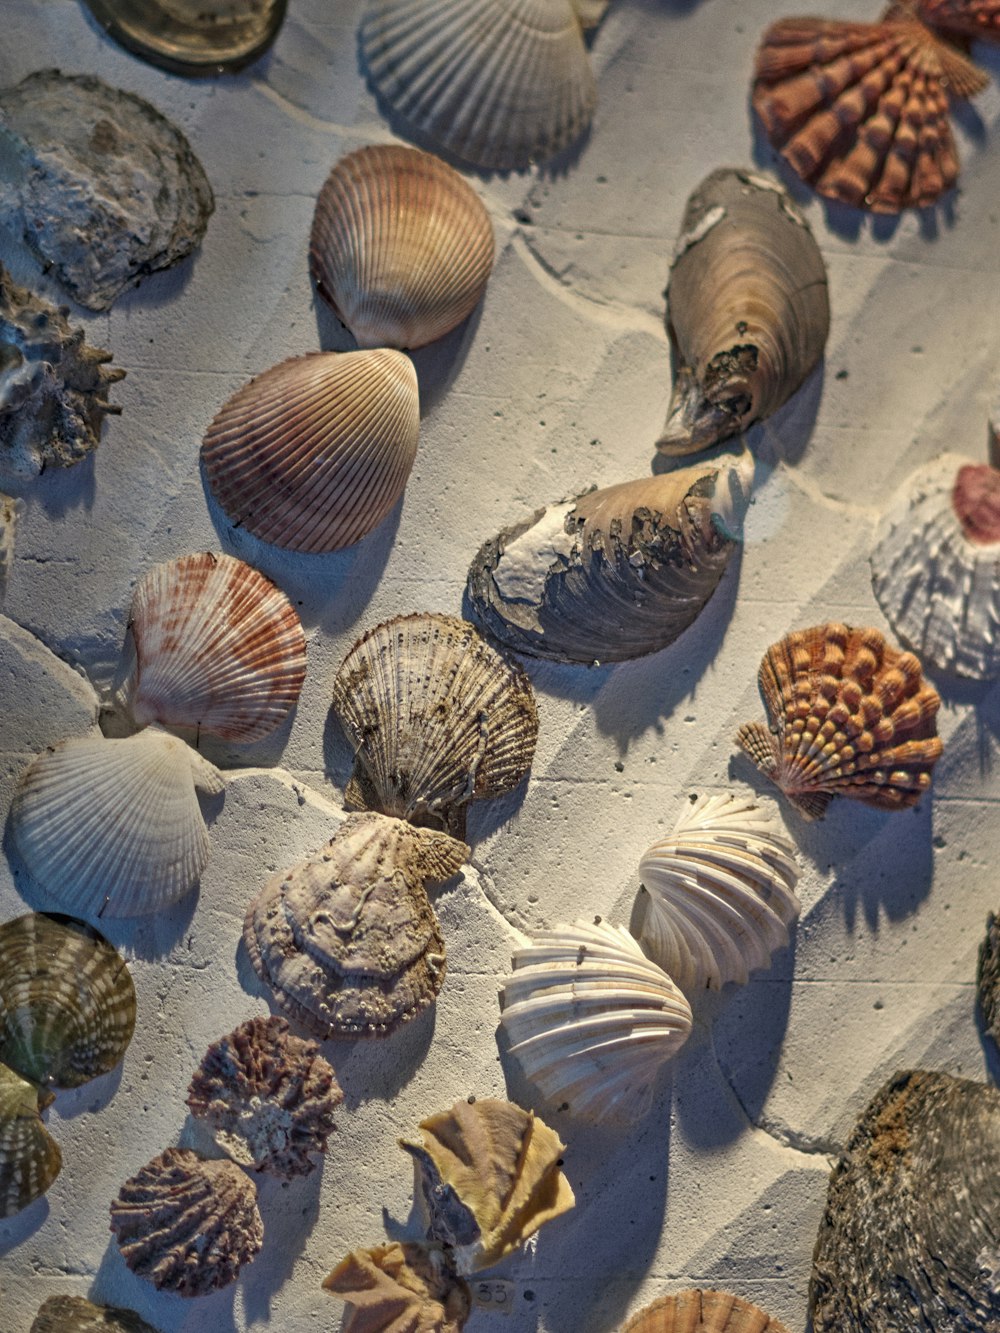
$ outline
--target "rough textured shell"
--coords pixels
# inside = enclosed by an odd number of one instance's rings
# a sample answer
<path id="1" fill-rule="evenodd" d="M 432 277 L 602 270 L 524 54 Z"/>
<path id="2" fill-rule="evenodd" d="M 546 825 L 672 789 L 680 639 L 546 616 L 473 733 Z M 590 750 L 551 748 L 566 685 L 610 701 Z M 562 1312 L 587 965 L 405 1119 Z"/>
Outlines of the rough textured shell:
<path id="1" fill-rule="evenodd" d="M 0 91 L 0 130 L 10 151 L 5 153 L 5 188 L 0 194 L 0 225 L 19 235 L 76 300 L 93 310 L 104 310 L 141 275 L 173 265 L 198 246 L 215 205 L 211 187 L 185 136 L 146 101 L 88 75 L 67 76 L 54 69 L 32 73 L 15 87 Z"/>
<path id="2" fill-rule="evenodd" d="M 4 1064 L 0 1064 L 0 1219 L 14 1215 L 45 1193 L 58 1174 L 61 1166 L 61 1152 L 40 1119 L 40 1103 L 37 1089 Z"/>
<path id="3" fill-rule="evenodd" d="M 97 22 L 126 49 L 155 65 L 181 75 L 211 75 L 227 70 L 238 70 L 253 62 L 272 45 L 284 20 L 288 0 L 243 0 L 222 8 L 218 3 L 205 5 L 205 0 L 84 0 Z"/>
<path id="4" fill-rule="evenodd" d="M 18 500 L 0 492 L 0 610 L 2 610 L 8 583 L 14 560 L 16 533 L 20 509 Z"/>
<path id="5" fill-rule="evenodd" d="M 210 425 L 201 450 L 205 472 L 214 495 L 232 523 L 277 546 L 306 553 L 330 552 L 356 543 L 387 516 L 402 496 L 416 453 L 419 424 L 419 397 L 415 370 L 408 357 L 390 348 L 342 353 L 314 353 L 284 361 L 248 383 L 229 399 Z"/>
<path id="6" fill-rule="evenodd" d="M 252 1018 L 209 1048 L 190 1085 L 187 1103 L 193 1114 L 210 1122 L 216 1140 L 235 1162 L 285 1178 L 310 1174 L 317 1164 L 310 1154 L 323 1154 L 334 1126 L 333 1110 L 344 1098 L 330 1064 L 320 1055 L 318 1044 L 294 1036 L 283 1018 Z"/>
<path id="7" fill-rule="evenodd" d="M 895 650 L 878 630 L 830 623 L 791 633 L 769 649 L 761 664 L 758 680 L 771 731 L 754 722 L 741 727 L 735 740 L 806 818 L 821 818 L 834 795 L 846 796 L 885 810 L 899 810 L 915 805 L 931 784 L 931 772 L 943 749 L 935 730 L 940 699 L 935 689 L 924 681 L 920 663 L 912 653 Z"/>
<path id="8" fill-rule="evenodd" d="M 423 885 L 446 880 L 460 869 L 470 850 L 446 834 L 416 829 L 401 821 L 371 813 L 349 816 L 324 850 L 271 879 L 247 910 L 243 936 L 255 971 L 270 986 L 283 1010 L 319 1038 L 384 1035 L 431 1004 L 445 981 L 445 944 Z"/>
<path id="9" fill-rule="evenodd" d="M 730 1293 L 705 1289 L 691 1289 L 661 1297 L 631 1317 L 621 1333 L 789 1333 L 785 1326 L 752 1303 Z"/>
<path id="10" fill-rule="evenodd" d="M 925 22 L 947 34 L 993 41 L 1000 41 L 1000 0 L 918 0 L 917 12 Z"/>
<path id="11" fill-rule="evenodd" d="M 825 264 L 808 225 L 783 188 L 772 177 L 725 167 L 707 177 L 688 200 L 667 289 L 667 312 L 674 367 L 674 383 L 668 415 L 657 449 L 672 455 L 694 453 L 734 436 L 775 412 L 790 398 L 823 357 L 830 317 Z"/>
<path id="12" fill-rule="evenodd" d="M 206 552 L 185 556 L 154 567 L 135 587 L 129 621 L 135 663 L 124 690 L 131 714 L 140 727 L 154 722 L 165 726 L 192 727 L 242 744 L 258 740 L 279 726 L 298 699 L 305 673 L 306 645 L 299 617 L 284 593 L 249 565 L 228 555 Z"/>
<path id="13" fill-rule="evenodd" d="M 490 1266 L 517 1248 L 547 1222 L 570 1210 L 576 1204 L 572 1189 L 560 1169 L 564 1147 L 557 1134 L 538 1117 L 512 1103 L 494 1099 L 469 1099 L 421 1121 L 422 1145 L 400 1140 L 400 1145 L 415 1159 L 421 1191 L 429 1219 L 428 1239 L 453 1247 L 458 1272 L 467 1273 Z"/>
<path id="14" fill-rule="evenodd" d="M 911 5 L 893 5 L 880 23 L 862 23 L 803 18 L 781 20 L 766 31 L 757 54 L 753 104 L 769 140 L 798 174 L 824 196 L 879 213 L 898 214 L 903 208 L 930 206 L 957 181 L 959 163 L 948 117 L 948 96 L 968 97 L 985 88 L 988 78 L 962 52 L 939 38 L 913 15 Z"/>
<path id="15" fill-rule="evenodd" d="M 263 1224 L 257 1206 L 255 1188 L 240 1168 L 227 1160 L 205 1160 L 189 1149 L 168 1148 L 126 1182 L 111 1206 L 111 1227 L 128 1268 L 157 1287 L 188 1298 L 203 1295 L 234 1282 L 242 1266 L 254 1258 L 263 1242 Z"/>
<path id="16" fill-rule="evenodd" d="M 356 750 L 354 769 L 344 797 L 349 807 L 375 810 L 463 837 L 468 803 L 512 790 L 529 771 L 537 737 L 538 722 L 533 692 L 527 677 L 485 642 L 473 626 L 456 618 L 433 614 L 416 614 L 391 620 L 366 633 L 347 654 L 333 685 L 333 710 Z"/>
<path id="17" fill-rule="evenodd" d="M 460 157 L 485 168 L 523 168 L 535 160 L 549 158 L 575 141 L 589 125 L 597 101 L 597 89 L 577 14 L 570 0 L 371 0 L 361 27 L 361 49 L 375 89 L 415 130 Z"/>
<path id="18" fill-rule="evenodd" d="M 132 1037 L 136 1014 L 135 990 L 126 962 L 95 929 L 71 918 L 32 913 L 0 925 L 0 1060 L 39 1086 L 75 1087 L 116 1067 Z"/>
<path id="19" fill-rule="evenodd" d="M 194 886 L 208 858 L 209 842 L 196 791 L 216 795 L 225 788 L 221 774 L 181 740 L 151 728 L 129 738 L 109 740 L 99 736 L 69 740 L 41 753 L 23 775 L 14 800 L 11 817 L 14 841 L 31 874 L 60 905 L 83 917 L 128 916 L 154 911 L 179 899 Z"/>
<path id="20" fill-rule="evenodd" d="M 932 666 L 980 681 L 1000 677 L 1000 471 L 947 453 L 914 473 L 893 497 L 878 529 L 878 541 L 871 558 L 873 590 L 896 635 Z"/>
<path id="21" fill-rule="evenodd" d="M 610 487 L 547 508 L 485 543 L 469 568 L 468 595 L 472 611 L 489 634 L 518 652 L 565 662 L 593 663 L 637 658 L 669 645 L 694 621 L 715 590 L 737 546 L 753 474 L 753 462 L 748 454 Z"/>
<path id="22" fill-rule="evenodd" d="M 864 1112 L 830 1177 L 827 1201 L 816 1244 L 810 1290 L 810 1312 L 815 1333 L 978 1333 L 988 1333 L 1000 1326 L 1000 1298 L 993 1259 L 1000 1245 L 1000 1093 L 994 1088 L 936 1072 L 917 1070 L 898 1073 L 878 1092 Z"/>
<path id="23" fill-rule="evenodd" d="M 769 967 L 772 952 L 788 944 L 788 927 L 799 915 L 800 905 L 794 891 L 798 878 L 793 845 L 754 800 L 725 795 L 705 796 L 684 811 L 671 836 L 653 844 L 639 862 L 639 876 L 650 897 L 640 936 L 644 949 L 687 995 L 702 989 L 719 989 L 730 981 L 746 984 L 752 970 Z"/>
<path id="24" fill-rule="evenodd" d="M 341 1333 L 377 1333 L 382 1330 L 404 1333 L 460 1333 L 470 1313 L 471 1303 L 468 1285 L 451 1270 L 445 1252 L 415 1243 L 395 1243 L 352 1252 L 342 1260 L 323 1282 L 323 1287 L 344 1297 L 350 1306 Z"/>
<path id="25" fill-rule="evenodd" d="M 991 912 L 987 919 L 987 932 L 980 946 L 976 976 L 978 1005 L 986 1028 L 996 1044 L 1000 1048 L 1000 920 Z"/>
<path id="26" fill-rule="evenodd" d="M 483 203 L 459 173 L 435 156 L 396 144 L 365 147 L 339 160 L 319 193 L 310 240 L 311 270 L 319 290 L 362 347 L 419 348 L 446 334 L 469 315 L 483 295 L 494 259 L 493 229 Z"/>
<path id="27" fill-rule="evenodd" d="M 40 1308 L 28 1333 L 98 1333 L 103 1330 L 107 1333 L 158 1333 L 153 1327 L 132 1311 L 114 1307 L 98 1306 L 79 1296 L 56 1295 L 48 1298 Z"/>

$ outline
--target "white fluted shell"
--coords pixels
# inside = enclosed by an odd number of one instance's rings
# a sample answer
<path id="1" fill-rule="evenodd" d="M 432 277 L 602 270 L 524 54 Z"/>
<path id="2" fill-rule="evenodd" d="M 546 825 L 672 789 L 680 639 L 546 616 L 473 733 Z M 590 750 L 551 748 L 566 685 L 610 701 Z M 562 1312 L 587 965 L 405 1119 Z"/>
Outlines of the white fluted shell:
<path id="1" fill-rule="evenodd" d="M 501 996 L 501 1025 L 526 1076 L 538 1086 L 547 1099 L 568 1103 L 569 1112 L 593 1120 L 639 1116 L 648 1108 L 659 1067 L 676 1053 L 689 1036 L 693 1017 L 687 1000 L 665 971 L 646 957 L 625 928 L 581 921 L 539 933 L 513 955 L 514 974 L 506 981 Z"/>
<path id="2" fill-rule="evenodd" d="M 581 20 L 571 0 L 371 0 L 361 27 L 361 50 L 376 91 L 417 131 L 456 155 L 483 168 L 524 168 L 534 161 L 550 157 L 575 141 L 589 125 L 597 100 L 596 84 L 582 34 Z"/>
<path id="3" fill-rule="evenodd" d="M 703 989 L 719 989 L 730 981 L 746 984 L 752 971 L 769 966 L 772 952 L 788 944 L 788 928 L 799 915 L 800 904 L 794 890 L 799 876 L 792 843 L 754 800 L 725 794 L 703 797 L 684 812 L 670 837 L 652 844 L 640 861 L 639 876 L 650 897 L 640 937 L 642 945 L 687 995 Z"/>
<path id="4" fill-rule="evenodd" d="M 209 841 L 196 790 L 215 795 L 224 789 L 222 774 L 183 741 L 150 727 L 128 738 L 111 740 L 96 736 L 68 740 L 40 754 L 23 775 L 12 806 L 12 829 L 15 843 L 30 872 L 51 898 L 75 915 L 88 918 L 130 916 L 156 911 L 180 898 L 194 886 L 208 858 Z"/>
<path id="5" fill-rule="evenodd" d="M 266 371 L 233 394 L 214 419 L 201 446 L 205 473 L 216 499 L 234 524 L 279 547 L 307 553 L 330 552 L 354 544 L 387 517 L 403 493 L 416 453 L 419 425 L 419 395 L 414 365 L 398 350 L 378 349 L 341 353 L 314 353 L 289 359 Z"/>

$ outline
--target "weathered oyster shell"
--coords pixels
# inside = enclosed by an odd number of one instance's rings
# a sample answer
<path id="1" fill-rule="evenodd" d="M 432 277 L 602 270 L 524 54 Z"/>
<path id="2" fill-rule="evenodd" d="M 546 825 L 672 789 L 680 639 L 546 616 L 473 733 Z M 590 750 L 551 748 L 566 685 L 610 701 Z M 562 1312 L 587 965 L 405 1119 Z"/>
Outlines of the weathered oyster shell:
<path id="1" fill-rule="evenodd" d="M 445 1252 L 416 1243 L 393 1243 L 364 1250 L 356 1250 L 344 1258 L 323 1282 L 323 1287 L 344 1297 L 350 1307 L 340 1333 L 440 1333 L 460 1333 L 470 1313 L 471 1303 L 468 1285 L 455 1273 Z"/>
<path id="2" fill-rule="evenodd" d="M 522 168 L 552 156 L 578 139 L 590 123 L 597 102 L 597 87 L 582 34 L 581 21 L 571 0 L 370 0 L 361 28 L 361 50 L 375 90 L 412 128 L 459 157 L 485 168 Z"/>
<path id="3" fill-rule="evenodd" d="M 977 38 L 990 41 L 1000 40 L 1000 0 L 918 0 L 916 8 L 919 16 L 925 22 L 949 35 L 964 38 Z"/>
<path id="4" fill-rule="evenodd" d="M 216 499 L 232 522 L 275 546 L 307 553 L 331 552 L 357 542 L 387 517 L 402 495 L 416 455 L 419 427 L 419 396 L 416 373 L 408 356 L 390 348 L 341 353 L 317 353 L 291 358 L 266 371 L 236 392 L 214 418 L 201 447 L 205 473 Z"/>
<path id="5" fill-rule="evenodd" d="M 318 1044 L 293 1036 L 285 1019 L 274 1015 L 269 1018 L 253 1018 L 210 1046 L 189 1087 L 187 1105 L 195 1116 L 208 1120 L 217 1142 L 235 1162 L 285 1178 L 310 1174 L 317 1164 L 311 1155 L 325 1153 L 328 1136 L 334 1130 L 333 1110 L 344 1099 L 332 1068 L 319 1052 Z"/>
<path id="6" fill-rule="evenodd" d="M 456 1102 L 450 1110 L 432 1115 L 420 1123 L 423 1143 L 398 1142 L 415 1159 L 421 1193 L 429 1218 L 428 1238 L 452 1248 L 458 1272 L 465 1274 L 490 1266 L 517 1248 L 547 1222 L 570 1210 L 576 1202 L 570 1184 L 560 1169 L 564 1147 L 557 1134 L 538 1117 L 513 1103 L 495 1099 L 470 1099 Z"/>
<path id="7" fill-rule="evenodd" d="M 755 801 L 724 794 L 703 797 L 685 810 L 670 836 L 653 844 L 640 859 L 639 877 L 650 898 L 640 934 L 641 944 L 687 996 L 704 989 L 720 989 L 730 981 L 745 985 L 752 970 L 769 967 L 772 952 L 789 944 L 788 927 L 797 919 L 801 907 L 794 891 L 799 875 L 792 843 Z"/>
<path id="8" fill-rule="evenodd" d="M 116 1307 L 98 1306 L 79 1296 L 56 1295 L 48 1298 L 40 1308 L 28 1333 L 98 1333 L 101 1329 L 107 1333 L 158 1333 L 153 1327 L 132 1311 Z"/>
<path id="9" fill-rule="evenodd" d="M 130 737 L 110 740 L 100 736 L 71 739 L 42 752 L 23 774 L 12 805 L 11 823 L 15 844 L 33 876 L 60 905 L 84 917 L 128 916 L 155 911 L 183 897 L 194 886 L 208 858 L 209 839 L 196 792 L 217 795 L 225 788 L 220 772 L 183 741 L 151 727 Z"/>
<path id="10" fill-rule="evenodd" d="M 833 1171 L 815 1250 L 809 1298 L 814 1333 L 990 1333 L 1000 1327 L 1000 1288 L 996 1280 L 996 1258 L 1000 1244 L 1000 1093 L 994 1088 L 934 1071 L 899 1072 L 877 1093 L 861 1117 Z"/>
<path id="11" fill-rule="evenodd" d="M 40 1119 L 40 1110 L 53 1099 L 49 1093 L 44 1101 L 40 1099 L 38 1089 L 4 1064 L 0 1063 L 0 1219 L 16 1214 L 46 1192 L 61 1169 L 61 1151 Z"/>
<path id="12" fill-rule="evenodd" d="M 830 623 L 790 633 L 767 650 L 757 677 L 771 730 L 756 722 L 742 725 L 735 739 L 805 818 L 821 818 L 833 796 L 845 796 L 882 809 L 897 810 L 913 806 L 930 786 L 932 768 L 943 750 L 935 728 L 940 696 L 924 679 L 919 660 L 912 654 L 894 649 L 877 629 Z"/>
<path id="13" fill-rule="evenodd" d="M 339 160 L 319 193 L 310 240 L 310 267 L 319 291 L 363 348 L 418 348 L 444 335 L 468 316 L 481 299 L 493 265 L 494 241 L 491 221 L 479 197 L 457 171 L 433 155 L 393 144 L 364 147 Z"/>
<path id="14" fill-rule="evenodd" d="M 105 416 L 122 410 L 107 400 L 110 386 L 124 377 L 125 370 L 107 366 L 113 354 L 85 343 L 83 329 L 72 329 L 66 318 L 68 307 L 58 308 L 15 283 L 0 263 L 0 468 L 18 477 L 33 477 L 49 466 L 67 466 L 77 462 L 98 446 Z M 2 159 L 0 155 L 0 182 L 2 178 Z"/>
<path id="15" fill-rule="evenodd" d="M 1000 677 L 1000 471 L 986 464 L 977 465 L 955 454 L 945 454 L 915 472 L 894 496 L 879 526 L 877 544 L 871 556 L 873 590 L 897 636 L 932 666 L 980 681 Z"/>
<path id="16" fill-rule="evenodd" d="M 367 632 L 346 655 L 333 685 L 333 711 L 356 748 L 354 770 L 345 792 L 347 807 L 376 810 L 464 838 L 467 807 L 472 801 L 497 796 L 514 788 L 530 770 L 539 726 L 533 692 L 528 678 L 487 643 L 470 623 L 451 617 L 429 613 L 398 617 Z"/>
<path id="17" fill-rule="evenodd" d="M 19 515 L 19 501 L 0 492 L 0 609 L 2 609 L 5 598 L 8 582 L 14 559 L 16 532 Z"/>
<path id="18" fill-rule="evenodd" d="M 249 906 L 244 925 L 244 938 L 254 970 L 270 986 L 283 1010 L 317 1037 L 383 1036 L 430 1005 L 445 981 L 445 944 L 424 886 L 450 878 L 468 858 L 469 848 L 445 834 L 417 829 L 401 821 L 372 813 L 349 815 L 331 842 L 320 852 L 270 880 Z"/>
<path id="19" fill-rule="evenodd" d="M 659 1298 L 632 1316 L 624 1326 L 620 1333 L 790 1333 L 785 1326 L 749 1301 L 726 1292 L 704 1289 L 690 1289 Z"/>
<path id="20" fill-rule="evenodd" d="M 987 1029 L 996 1044 L 1000 1047 L 1000 920 L 991 911 L 987 919 L 987 932 L 980 946 L 976 976 L 978 1005 Z"/>
<path id="21" fill-rule="evenodd" d="M 263 1225 L 257 1205 L 255 1188 L 243 1171 L 229 1160 L 209 1160 L 188 1149 L 168 1148 L 127 1181 L 110 1207 L 111 1227 L 128 1268 L 157 1287 L 188 1298 L 203 1295 L 234 1282 L 244 1264 L 254 1259 L 263 1242 Z"/>
<path id="22" fill-rule="evenodd" d="M 113 1069 L 121 1060 L 133 1034 L 136 1014 L 135 989 L 125 960 L 94 928 L 69 917 L 30 913 L 0 925 L 0 1060 L 40 1087 L 75 1087 Z"/>
<path id="23" fill-rule="evenodd" d="M 518 652 L 565 662 L 591 663 L 632 659 L 654 652 L 673 642 L 696 618 L 714 592 L 738 543 L 753 476 L 753 462 L 748 452 L 739 457 L 727 456 L 712 463 L 608 487 L 541 510 L 482 545 L 469 570 L 468 595 L 472 610 L 489 634 Z"/>
<path id="24" fill-rule="evenodd" d="M 287 0 L 83 0 L 97 21 L 115 40 L 142 59 L 177 74 L 197 76 L 240 70 L 254 61 L 272 45 L 285 18 Z"/>
<path id="25" fill-rule="evenodd" d="M 648 1110 L 659 1069 L 686 1041 L 692 1026 L 691 1006 L 669 976 L 646 956 L 624 928 L 580 921 L 540 932 L 513 955 L 514 974 L 505 981 L 501 996 L 501 1025 L 511 1041 L 510 1052 L 548 1100 L 561 1103 L 570 1113 L 593 1120 L 635 1118 Z"/>
<path id="26" fill-rule="evenodd" d="M 737 435 L 781 408 L 820 362 L 826 343 L 830 320 L 826 267 L 808 224 L 781 185 L 767 175 L 725 167 L 710 174 L 688 199 L 667 288 L 667 322 L 674 362 L 674 383 L 667 419 L 656 448 L 669 455 L 691 454 Z"/>
<path id="27" fill-rule="evenodd" d="M 0 91 L 0 225 L 22 236 L 37 257 L 79 303 L 93 310 L 105 309 L 141 275 L 171 266 L 197 248 L 215 205 L 211 187 L 185 136 L 146 101 L 88 75 L 67 76 L 54 69 L 33 73 L 16 86 Z"/>

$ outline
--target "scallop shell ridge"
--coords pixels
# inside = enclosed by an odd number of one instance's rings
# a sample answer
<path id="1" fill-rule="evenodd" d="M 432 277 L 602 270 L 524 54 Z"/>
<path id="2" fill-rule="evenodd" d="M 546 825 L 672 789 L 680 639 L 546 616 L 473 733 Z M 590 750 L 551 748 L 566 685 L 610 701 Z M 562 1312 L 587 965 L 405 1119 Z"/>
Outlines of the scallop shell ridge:
<path id="1" fill-rule="evenodd" d="M 740 1297 L 726 1292 L 707 1289 L 690 1289 L 659 1298 L 632 1316 L 622 1329 L 622 1333 L 790 1333 L 787 1328 L 759 1307 Z"/>
<path id="2" fill-rule="evenodd" d="M 40 1118 L 40 1102 L 37 1088 L 0 1062 L 0 1219 L 15 1215 L 45 1193 L 61 1169 L 61 1151 Z"/>

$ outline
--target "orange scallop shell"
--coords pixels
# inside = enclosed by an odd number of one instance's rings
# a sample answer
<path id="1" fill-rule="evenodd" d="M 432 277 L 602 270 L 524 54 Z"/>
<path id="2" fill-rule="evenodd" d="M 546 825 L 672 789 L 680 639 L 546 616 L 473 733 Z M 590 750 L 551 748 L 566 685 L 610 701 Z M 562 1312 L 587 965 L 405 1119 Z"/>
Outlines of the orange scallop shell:
<path id="1" fill-rule="evenodd" d="M 924 22 L 948 34 L 994 41 L 1000 40 L 1000 0 L 918 0 L 917 13 Z"/>
<path id="2" fill-rule="evenodd" d="M 624 1326 L 622 1333 L 788 1333 L 787 1328 L 758 1307 L 743 1299 L 725 1292 L 703 1289 L 690 1289 L 660 1298 L 634 1315 Z"/>

